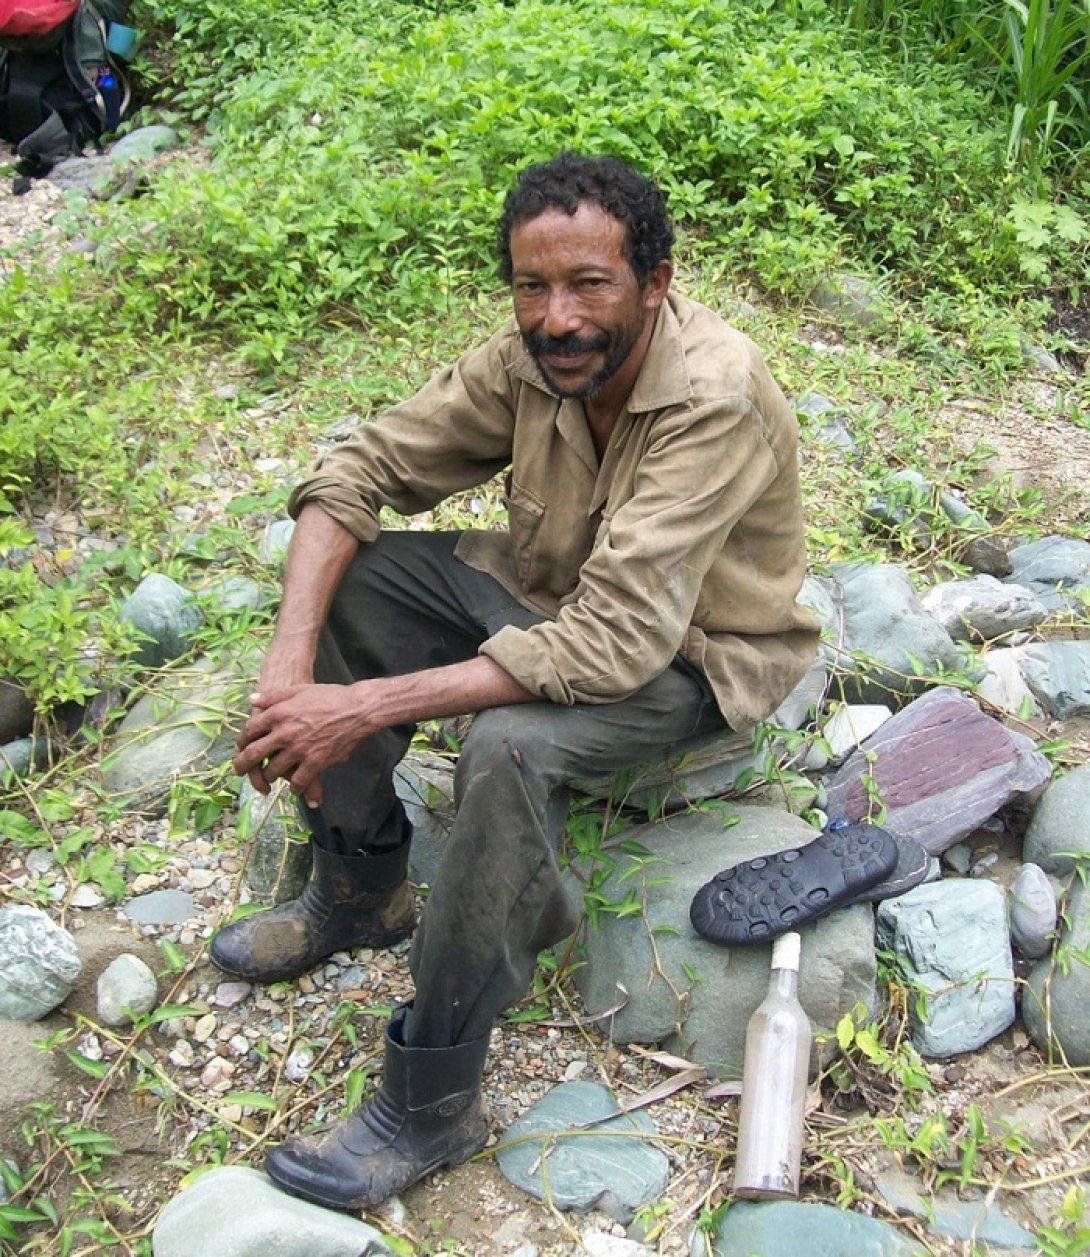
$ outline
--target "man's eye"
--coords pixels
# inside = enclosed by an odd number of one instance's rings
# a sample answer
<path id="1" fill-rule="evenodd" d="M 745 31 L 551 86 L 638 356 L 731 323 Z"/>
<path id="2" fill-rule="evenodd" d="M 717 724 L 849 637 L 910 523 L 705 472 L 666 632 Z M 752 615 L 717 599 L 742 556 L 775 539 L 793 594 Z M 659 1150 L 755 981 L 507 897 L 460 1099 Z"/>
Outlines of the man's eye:
<path id="1" fill-rule="evenodd" d="M 539 283 L 527 281 L 516 284 L 516 291 L 518 295 L 531 296 L 539 294 L 543 289 L 543 285 Z"/>

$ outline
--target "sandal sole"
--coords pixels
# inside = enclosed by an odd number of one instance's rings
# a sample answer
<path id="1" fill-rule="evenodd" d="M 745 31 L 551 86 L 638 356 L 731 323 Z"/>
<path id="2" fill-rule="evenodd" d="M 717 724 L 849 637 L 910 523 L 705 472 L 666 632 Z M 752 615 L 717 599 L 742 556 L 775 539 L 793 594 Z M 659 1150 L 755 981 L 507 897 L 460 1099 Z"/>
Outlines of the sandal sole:
<path id="1" fill-rule="evenodd" d="M 898 863 L 899 845 L 888 832 L 872 825 L 861 824 L 826 830 L 804 846 L 752 859 L 721 872 L 697 892 L 690 907 L 690 920 L 696 932 L 709 941 L 726 946 L 759 945 L 847 903 L 888 877 Z"/>

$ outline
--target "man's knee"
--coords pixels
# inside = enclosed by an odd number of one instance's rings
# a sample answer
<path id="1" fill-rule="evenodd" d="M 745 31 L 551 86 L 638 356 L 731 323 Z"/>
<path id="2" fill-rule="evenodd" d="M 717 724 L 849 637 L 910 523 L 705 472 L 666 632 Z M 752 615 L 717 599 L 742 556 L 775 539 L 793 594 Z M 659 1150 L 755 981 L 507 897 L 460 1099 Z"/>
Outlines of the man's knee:
<path id="1" fill-rule="evenodd" d="M 455 778 L 463 787 L 473 779 L 485 774 L 495 777 L 513 773 L 524 778 L 530 775 L 548 780 L 555 776 L 559 768 L 560 758 L 557 747 L 549 736 L 545 716 L 547 709 L 543 703 L 492 708 L 478 713 L 474 719 L 460 751 Z"/>

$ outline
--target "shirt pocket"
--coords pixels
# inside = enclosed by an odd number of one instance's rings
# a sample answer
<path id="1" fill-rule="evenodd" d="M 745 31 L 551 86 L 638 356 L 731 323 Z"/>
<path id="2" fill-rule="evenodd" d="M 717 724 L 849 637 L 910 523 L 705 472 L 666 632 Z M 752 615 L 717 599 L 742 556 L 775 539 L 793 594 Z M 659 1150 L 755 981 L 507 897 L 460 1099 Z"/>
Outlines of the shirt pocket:
<path id="1" fill-rule="evenodd" d="M 534 571 L 535 557 L 547 505 L 533 493 L 512 479 L 508 493 L 508 526 L 512 540 L 519 580 L 524 590 L 533 592 L 536 584 Z"/>

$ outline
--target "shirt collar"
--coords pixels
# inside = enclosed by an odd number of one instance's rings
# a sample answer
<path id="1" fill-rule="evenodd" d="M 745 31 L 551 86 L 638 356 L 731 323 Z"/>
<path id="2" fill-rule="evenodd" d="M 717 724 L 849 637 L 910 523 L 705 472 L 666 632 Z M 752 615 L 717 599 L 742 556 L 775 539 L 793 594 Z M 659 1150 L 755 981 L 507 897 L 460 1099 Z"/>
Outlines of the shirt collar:
<path id="1" fill-rule="evenodd" d="M 627 411 L 633 414 L 653 411 L 685 402 L 692 397 L 692 387 L 686 363 L 681 331 L 671 294 L 660 307 L 644 361 L 626 404 Z M 553 396 L 544 381 L 531 355 L 525 350 L 506 367 L 510 374 Z"/>

